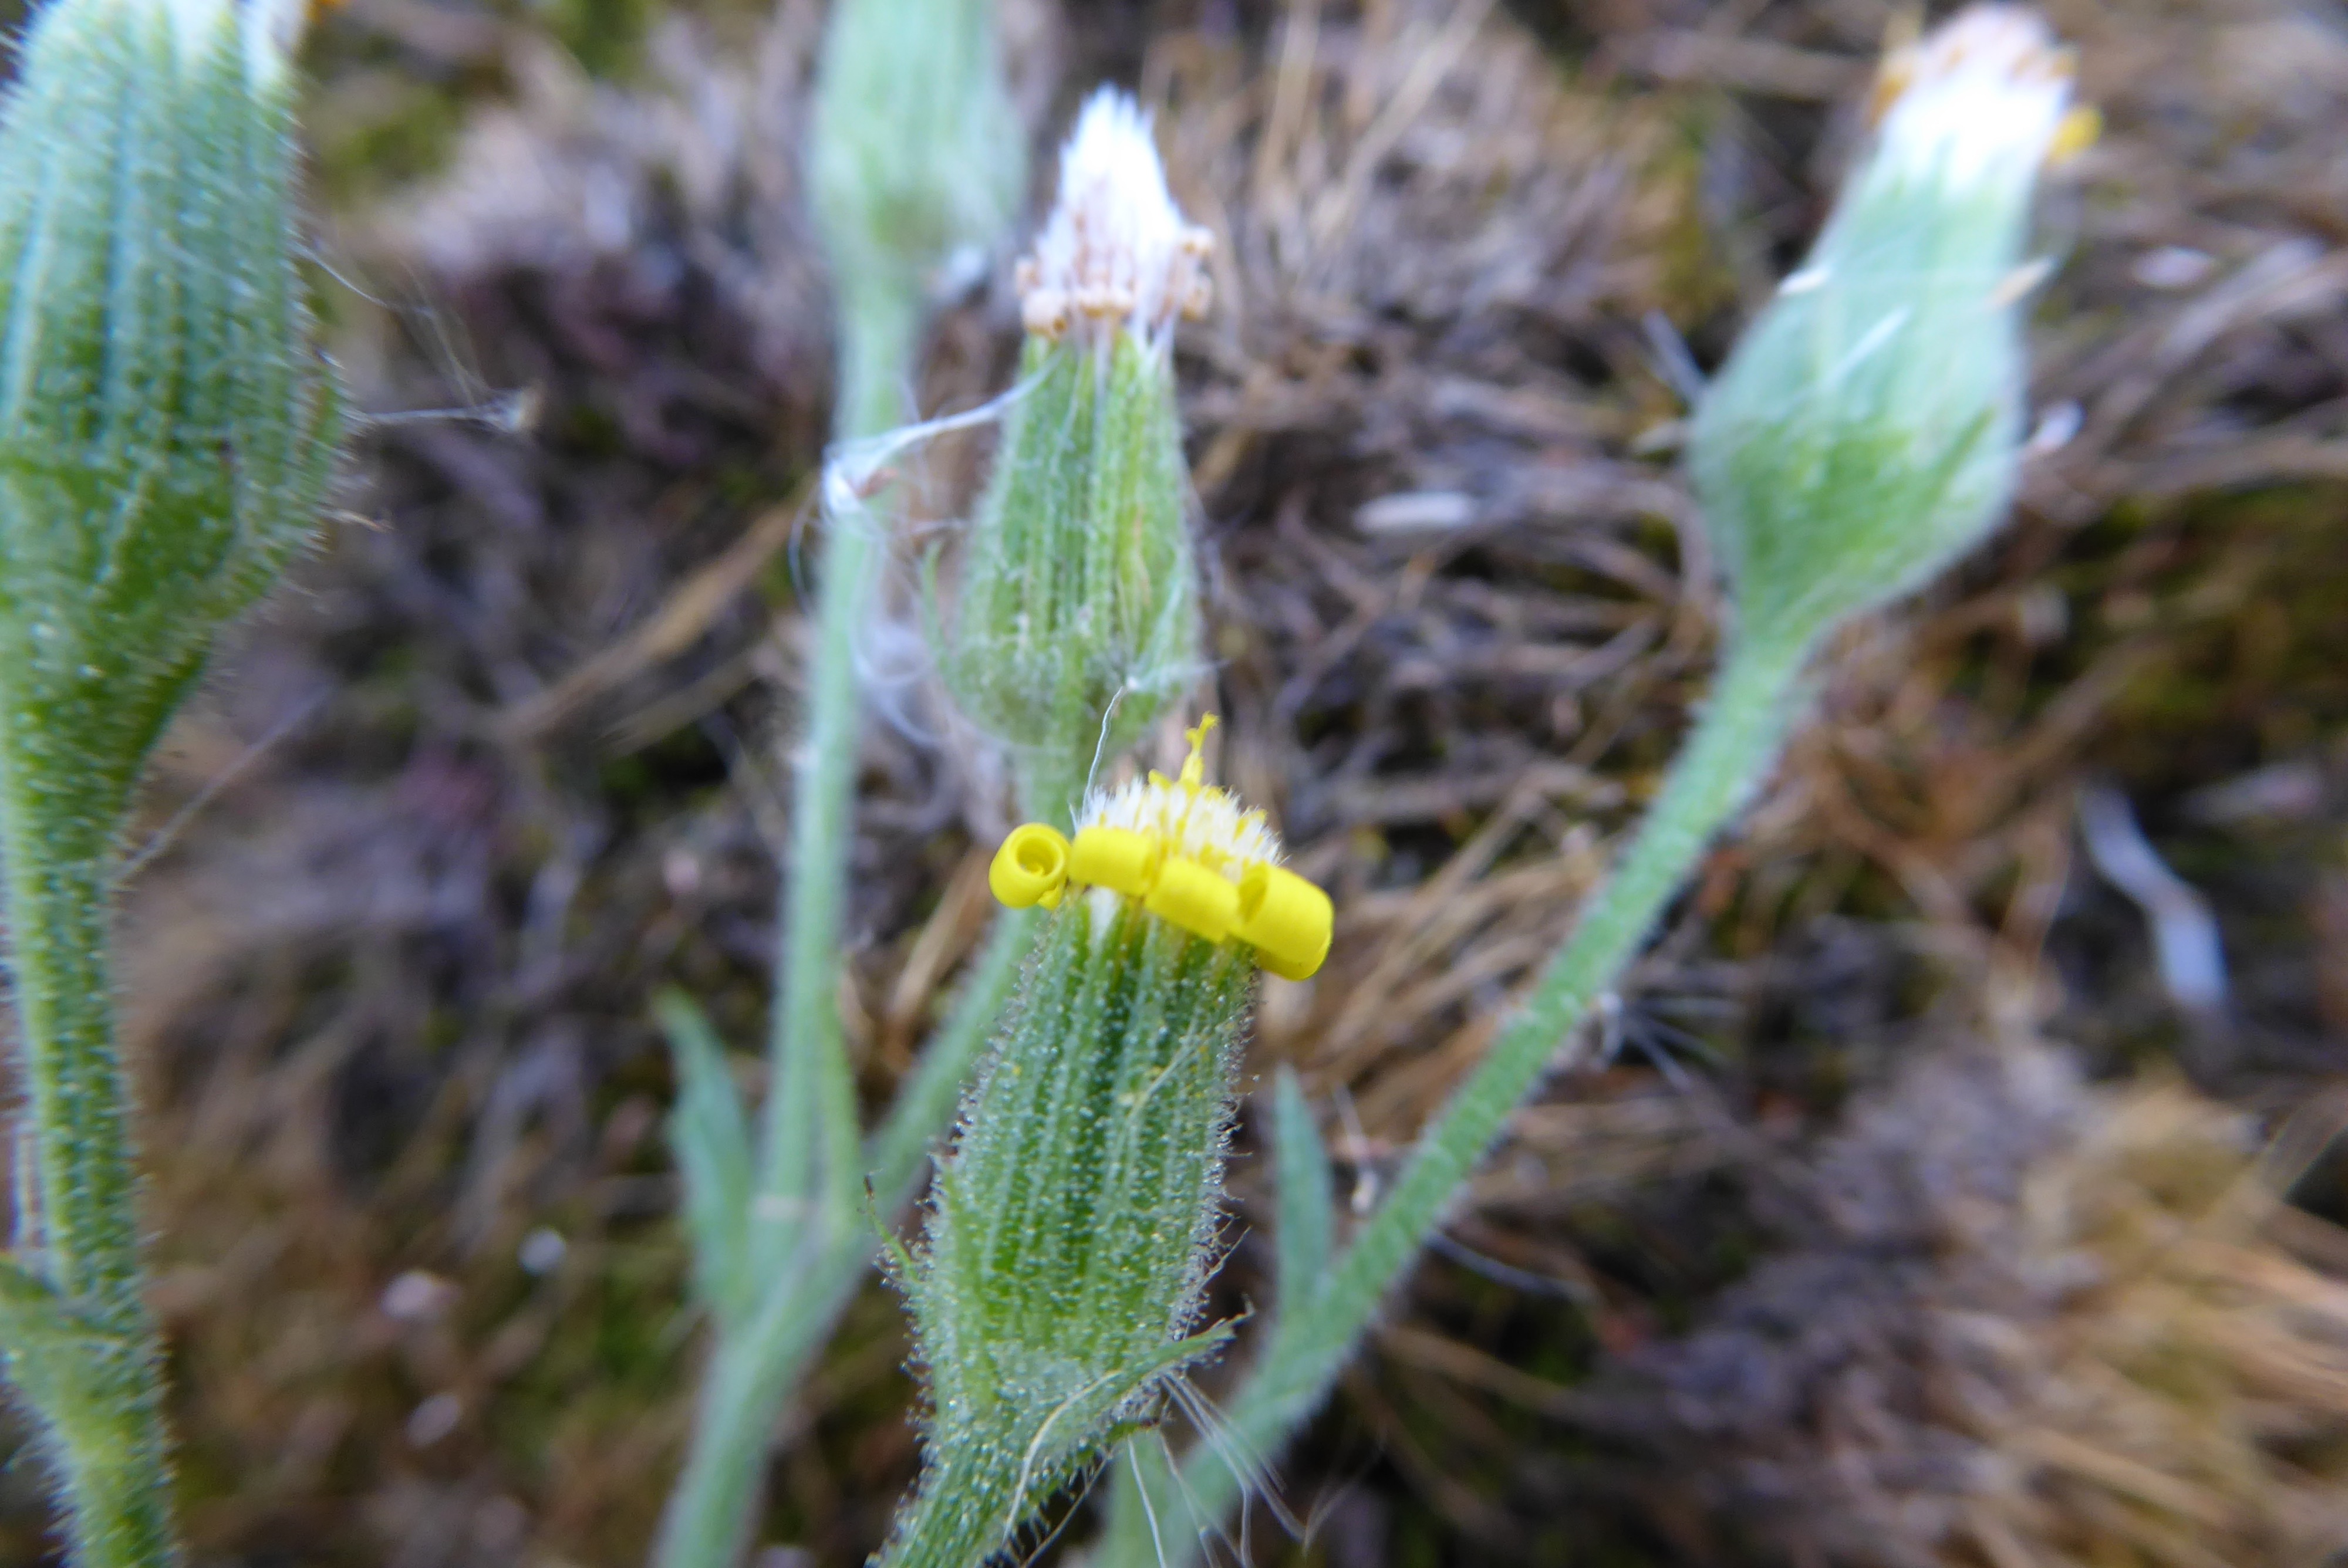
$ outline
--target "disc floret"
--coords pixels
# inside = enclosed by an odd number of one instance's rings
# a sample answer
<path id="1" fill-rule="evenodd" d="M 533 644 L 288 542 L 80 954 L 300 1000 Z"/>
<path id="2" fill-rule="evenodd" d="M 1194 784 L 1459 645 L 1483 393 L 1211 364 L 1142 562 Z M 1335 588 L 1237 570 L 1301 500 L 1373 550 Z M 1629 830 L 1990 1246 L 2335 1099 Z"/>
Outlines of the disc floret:
<path id="1" fill-rule="evenodd" d="M 1214 250 L 1211 232 L 1186 221 L 1173 200 L 1151 137 L 1149 117 L 1131 97 L 1105 87 L 1088 99 L 1062 153 L 1058 200 L 1030 256 L 1020 263 L 1016 276 L 1026 331 L 1055 342 L 1066 337 L 1104 348 L 1118 332 L 1128 333 L 1162 354 L 1177 320 L 1203 318 L 1212 298 L 1206 263 Z"/>

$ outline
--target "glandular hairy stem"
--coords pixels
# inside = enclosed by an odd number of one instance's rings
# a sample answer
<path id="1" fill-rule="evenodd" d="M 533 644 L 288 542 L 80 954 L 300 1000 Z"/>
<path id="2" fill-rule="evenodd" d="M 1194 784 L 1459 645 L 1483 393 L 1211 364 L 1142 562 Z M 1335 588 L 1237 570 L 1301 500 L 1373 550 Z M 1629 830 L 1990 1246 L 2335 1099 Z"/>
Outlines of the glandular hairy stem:
<path id="1" fill-rule="evenodd" d="M 130 1100 L 114 1035 L 109 949 L 114 858 L 109 837 L 71 809 L 57 822 L 54 797 L 11 769 L 0 768 L 0 854 L 5 856 L 10 956 L 39 1179 L 38 1242 L 63 1304 L 86 1330 L 65 1343 L 8 1345 L 13 1378 L 31 1394 L 49 1429 L 73 1524 L 77 1562 L 93 1568 L 153 1568 L 181 1557 L 170 1505 L 170 1442 L 163 1418 L 163 1361 L 157 1325 L 143 1297 Z"/>

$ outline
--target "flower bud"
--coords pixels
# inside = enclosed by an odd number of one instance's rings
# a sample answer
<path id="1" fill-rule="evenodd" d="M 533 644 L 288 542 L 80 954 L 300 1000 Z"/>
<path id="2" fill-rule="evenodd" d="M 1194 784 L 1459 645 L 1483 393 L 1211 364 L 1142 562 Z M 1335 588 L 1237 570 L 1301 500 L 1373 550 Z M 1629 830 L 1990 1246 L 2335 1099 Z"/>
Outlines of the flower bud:
<path id="1" fill-rule="evenodd" d="M 151 742 L 201 663 L 217 628 L 261 593 L 314 526 L 340 422 L 334 381 L 315 351 L 297 258 L 289 56 L 307 8 L 280 0 L 54 0 L 32 24 L 21 75 L 0 118 L 0 764 L 23 787 L 77 792 L 81 813 L 112 824 Z"/>
<path id="2" fill-rule="evenodd" d="M 890 1563 L 975 1563 L 1127 1429 L 1150 1418 L 1171 1374 L 1211 1348 L 1217 1334 L 1192 1335 L 1219 1224 L 1221 1167 L 1253 966 L 1278 946 L 1309 973 L 1327 947 L 1326 897 L 1277 865 L 1280 846 L 1261 816 L 1203 781 L 1197 749 L 1178 780 L 1157 775 L 1088 799 L 1072 845 L 1033 825 L 1012 835 L 997 880 L 1015 902 L 1046 906 L 1036 949 L 967 1103 L 956 1147 L 940 1168 L 923 1254 L 903 1270 L 933 1404 L 924 1478 Z M 1290 912 L 1242 932 L 1278 899 Z M 1270 872 L 1280 893 L 1248 898 Z"/>
<path id="3" fill-rule="evenodd" d="M 1173 323 L 1206 308 L 1208 235 L 1184 222 L 1169 192 L 1144 114 L 1124 95 L 1105 88 L 1089 99 L 1062 155 L 1059 201 L 1019 275 L 1026 330 L 1020 391 L 1007 418 L 994 470 L 967 539 L 956 610 L 937 650 L 952 692 L 969 718 L 1012 751 L 1027 813 L 1064 825 L 1097 760 L 1127 746 L 1200 671 L 1198 586 L 1187 518 L 1189 489 L 1170 359 Z"/>
<path id="4" fill-rule="evenodd" d="M 1731 577 L 1745 636 L 1809 641 L 1846 616 L 1909 590 L 1981 537 L 2002 518 L 2013 484 L 2026 384 L 2020 308 L 2039 273 L 2023 263 L 2031 201 L 2039 170 L 2092 122 L 2069 110 L 2073 63 L 2034 14 L 2013 5 L 1977 5 L 1885 62 L 1872 148 L 1848 183 L 1815 249 L 1743 338 L 1698 409 L 1690 465 L 1709 532 Z"/>

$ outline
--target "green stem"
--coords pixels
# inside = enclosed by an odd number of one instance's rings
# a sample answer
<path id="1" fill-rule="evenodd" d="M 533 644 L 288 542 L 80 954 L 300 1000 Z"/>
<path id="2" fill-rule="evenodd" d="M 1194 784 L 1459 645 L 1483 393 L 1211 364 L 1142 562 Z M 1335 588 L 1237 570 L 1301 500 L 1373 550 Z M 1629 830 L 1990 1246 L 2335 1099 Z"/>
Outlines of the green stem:
<path id="1" fill-rule="evenodd" d="M 747 1323 L 722 1328 L 705 1371 L 686 1461 L 663 1519 L 654 1560 L 658 1568 L 729 1568 L 740 1561 L 748 1543 L 777 1416 L 786 1398 L 853 1296 L 870 1246 L 856 1251 L 848 1267 L 849 1244 L 834 1241 L 812 1269 L 770 1294 Z"/>
<path id="2" fill-rule="evenodd" d="M 1317 1409 L 1389 1293 L 1405 1276 L 1517 1107 L 1558 1064 L 1559 1054 L 1598 997 L 1612 988 L 1717 831 L 1733 818 L 1775 763 L 1796 706 L 1794 697 L 1807 644 L 1776 639 L 1740 646 L 1729 655 L 1704 710 L 1621 864 L 1594 897 L 1570 938 L 1542 973 L 1521 1010 L 1421 1136 L 1393 1190 L 1317 1291 L 1296 1310 L 1284 1302 L 1271 1342 L 1227 1409 L 1229 1437 L 1248 1455 L 1266 1461 Z M 1199 1530 L 1219 1524 L 1237 1501 L 1239 1483 L 1219 1437 L 1185 1458 L 1181 1494 L 1194 1518 L 1160 1532 L 1169 1550 L 1185 1562 L 1198 1551 Z M 1127 1522 L 1111 1525 L 1110 1542 L 1131 1542 L 1143 1535 Z"/>
<path id="3" fill-rule="evenodd" d="M 807 688 L 806 727 L 797 761 L 791 853 L 786 876 L 759 1196 L 754 1200 L 752 1264 L 767 1290 L 747 1319 L 717 1323 L 685 1465 L 662 1522 L 653 1561 L 662 1568 L 727 1568 L 739 1560 L 749 1536 L 774 1423 L 782 1405 L 852 1297 L 875 1245 L 867 1218 L 858 1099 L 837 1003 L 842 967 L 840 930 L 853 840 L 853 807 L 861 708 L 854 652 L 886 558 L 886 543 L 866 516 L 831 517 L 817 563 L 818 598 Z M 846 443 L 893 428 L 906 415 L 902 392 L 921 325 L 919 296 L 909 291 L 867 287 L 844 295 L 836 436 Z M 983 1040 L 983 1019 L 971 1031 Z"/>
<path id="4" fill-rule="evenodd" d="M 664 1519 L 654 1559 L 657 1568 L 731 1568 L 746 1550 L 777 1414 L 860 1287 L 879 1243 L 873 1228 L 862 1224 L 829 1238 L 806 1268 L 786 1267 L 772 1276 L 779 1282 L 746 1324 L 723 1326 L 705 1371 L 686 1461 Z M 1035 923 L 1030 911 L 1000 914 L 982 956 L 866 1150 L 862 1160 L 891 1222 L 911 1204 L 932 1144 L 948 1126 L 966 1081 L 1017 979 Z"/>
<path id="5" fill-rule="evenodd" d="M 850 442 L 872 437 L 894 429 L 912 416 L 911 384 L 924 315 L 922 284 L 918 277 L 891 275 L 871 279 L 845 292 L 841 299 L 839 377 L 833 431 L 836 440 Z"/>
<path id="6" fill-rule="evenodd" d="M 109 956 L 117 813 L 75 788 L 46 788 L 24 776 L 23 751 L 42 748 L 41 737 L 10 733 L 0 748 L 14 763 L 0 780 L 0 854 L 5 856 L 12 977 L 24 1049 L 39 1193 L 19 1194 L 19 1205 L 37 1204 L 43 1262 L 64 1304 L 99 1332 L 40 1367 L 18 1365 L 18 1376 L 51 1429 L 71 1511 L 72 1554 L 77 1568 L 155 1568 L 181 1559 L 173 1516 L 160 1333 L 144 1298 L 128 1088 L 114 1036 Z"/>
<path id="7" fill-rule="evenodd" d="M 863 1202 L 857 1098 L 837 1004 L 842 965 L 840 929 L 853 839 L 853 808 L 861 712 L 854 645 L 868 619 L 887 544 L 865 517 L 830 518 L 819 560 L 816 624 L 807 686 L 807 723 L 798 760 L 790 863 L 788 869 L 764 1157 L 763 1193 L 785 1221 L 760 1249 L 763 1263 L 778 1264 L 807 1220 L 831 1237 L 861 1228 Z M 918 296 L 883 288 L 852 292 L 842 318 L 841 388 L 836 425 L 843 442 L 892 428 L 905 414 L 901 391 L 921 322 Z"/>
<path id="8" fill-rule="evenodd" d="M 998 1462 L 1002 1445 L 981 1443 L 965 1448 L 955 1445 L 949 1456 L 926 1466 L 918 1493 L 899 1521 L 886 1546 L 873 1560 L 874 1568 L 981 1568 L 1004 1543 L 1009 1530 L 1005 1522 L 1025 1512 L 1015 1505 L 1018 1494 L 1007 1480 L 1017 1475 L 1016 1466 Z M 953 1456 L 967 1453 L 982 1456 L 977 1463 L 959 1464 Z"/>
<path id="9" fill-rule="evenodd" d="M 1039 746 L 1014 760 L 1018 804 L 1026 819 L 1045 823 L 1066 833 L 1073 831 L 1074 817 L 1084 798 L 1092 775 L 1095 746 L 1088 743 L 1065 748 Z"/>

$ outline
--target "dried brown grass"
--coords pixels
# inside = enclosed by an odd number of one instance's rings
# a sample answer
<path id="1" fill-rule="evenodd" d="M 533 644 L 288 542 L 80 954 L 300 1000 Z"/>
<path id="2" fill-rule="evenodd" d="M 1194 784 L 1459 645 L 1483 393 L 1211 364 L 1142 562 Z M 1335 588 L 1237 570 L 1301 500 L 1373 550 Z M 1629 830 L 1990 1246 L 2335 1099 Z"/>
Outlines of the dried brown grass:
<path id="1" fill-rule="evenodd" d="M 1699 1493 L 1712 1529 L 1761 1535 L 1803 1562 L 2010 1568 L 2060 1563 L 2192 1565 L 2325 1563 L 2348 1543 L 2348 1235 L 2280 1201 L 2313 1134 L 2338 1131 L 2340 1104 L 2310 1111 L 2264 1158 L 2252 1120 L 2170 1081 L 2106 1091 L 2084 1088 L 2061 1053 L 2023 1045 L 1964 1050 L 1930 1061 L 1860 1104 L 1799 1184 L 1810 1238 L 1727 1294 L 1711 1324 L 1685 1339 L 1637 1355 L 1599 1419 L 1640 1430 L 1690 1469 L 1664 1485 Z"/>
<path id="2" fill-rule="evenodd" d="M 476 84 L 447 173 L 336 222 L 337 252 L 394 311 L 344 298 L 345 349 L 370 406 L 481 411 L 372 431 L 333 548 L 247 636 L 158 788 L 158 819 L 286 724 L 134 890 L 129 982 L 199 1545 L 216 1561 L 614 1563 L 639 1556 L 682 1424 L 691 1349 L 658 1117 L 669 1083 L 644 1009 L 654 984 L 687 984 L 741 1044 L 756 1040 L 769 948 L 778 759 L 798 656 L 791 533 L 824 425 L 826 318 L 793 157 L 819 5 L 673 15 L 624 81 L 589 80 L 528 22 L 354 0 L 314 117 L 326 141 L 428 81 Z M 1034 118 L 1109 69 L 1155 100 L 1181 200 L 1220 235 L 1218 315 L 1181 346 L 1232 782 L 1273 806 L 1304 867 L 1338 893 L 1342 939 L 1323 980 L 1266 994 L 1258 1055 L 1301 1068 L 1365 1196 L 1560 933 L 1657 773 L 1706 673 L 1717 606 L 1671 456 L 1680 403 L 1646 322 L 1664 317 L 1710 356 L 1817 221 L 1886 12 L 1871 4 L 1198 3 L 1155 11 L 1014 5 Z M 2069 791 L 2093 767 L 2159 798 L 2296 758 L 2322 785 L 2291 846 L 2329 840 L 2345 812 L 2333 490 L 2237 505 L 2227 489 L 2342 477 L 2347 203 L 2332 149 L 2348 84 L 2330 24 L 2271 0 L 2054 5 L 2112 128 L 2049 223 L 2065 261 L 2041 315 L 2041 403 L 2078 405 L 2076 437 L 2033 459 L 2016 525 L 1956 580 L 1843 641 L 1815 723 L 1625 997 L 1623 1062 L 1535 1106 L 1292 1479 L 1302 1502 L 1363 1468 L 1417 1500 L 1313 1548 L 1567 1561 L 1587 1399 L 1561 1385 L 1696 1310 L 1765 1239 L 1746 1213 L 1850 1081 L 1955 1033 L 2053 1020 L 2109 1063 L 2170 1033 L 2127 913 L 2084 896 L 2070 856 Z M 876 1099 L 902 1068 L 984 913 L 973 862 L 1000 806 L 908 678 L 868 744 L 848 1008 Z M 910 1463 L 893 1304 L 872 1295 L 793 1419 L 769 1532 L 846 1562 L 872 1542 Z M 2244 1014 L 2214 1065 L 2260 1104 L 2336 1062 L 2311 920 L 2293 920 L 2244 966 Z M 967 406 L 1000 382 L 1014 319 L 998 288 L 945 322 L 924 402 Z M 2220 902 L 2230 918 L 2310 901 L 2332 851 L 2294 849 Z M 1677 1089 L 1651 1062 L 1680 1032 L 1726 1056 Z M 981 452 L 940 453 L 930 509 L 950 517 Z M 2013 1517 L 2061 1541 L 2058 1486 Z M 568 1244 L 542 1275 L 517 1256 L 541 1226 Z M 483 388 L 526 390 L 537 420 L 520 433 Z M 1251 1238 L 1223 1276 L 1237 1301 L 1259 1278 Z M 1649 1520 L 1607 1528 L 1670 1561 Z"/>

